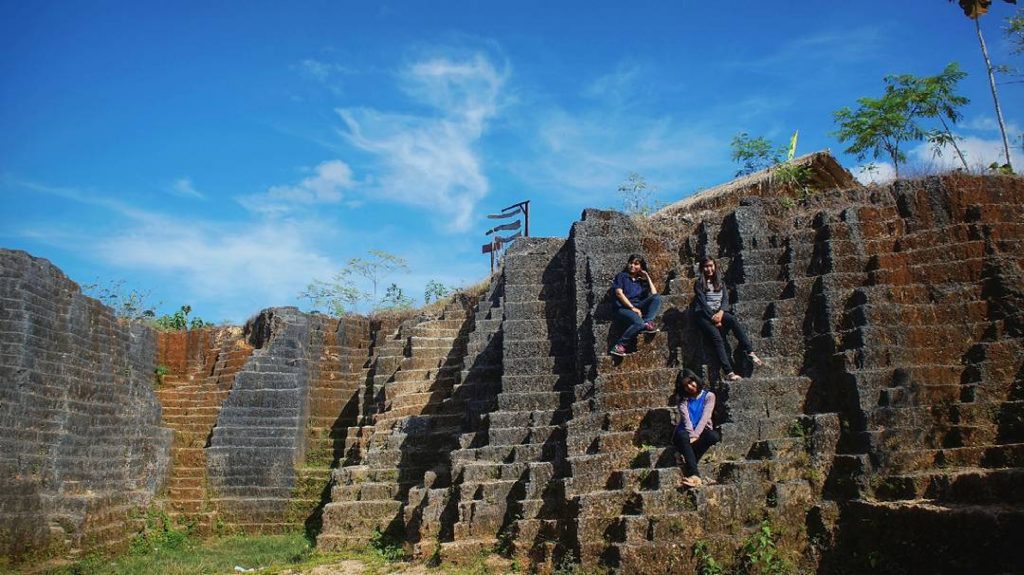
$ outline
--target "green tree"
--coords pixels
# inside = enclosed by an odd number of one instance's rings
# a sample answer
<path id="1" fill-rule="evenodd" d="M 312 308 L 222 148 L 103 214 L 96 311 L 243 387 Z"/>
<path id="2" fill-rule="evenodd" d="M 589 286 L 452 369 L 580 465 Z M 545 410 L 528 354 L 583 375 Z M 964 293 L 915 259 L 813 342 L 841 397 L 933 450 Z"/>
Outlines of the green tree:
<path id="1" fill-rule="evenodd" d="M 1015 54 L 1024 54 L 1024 9 L 1019 9 L 1016 13 L 1007 18 L 1005 32 L 1012 46 L 1011 51 Z"/>
<path id="2" fill-rule="evenodd" d="M 200 328 L 211 325 L 198 316 L 194 317 L 189 322 L 189 315 L 192 310 L 191 305 L 184 305 L 172 315 L 163 315 L 153 321 L 157 328 L 170 331 L 177 331 Z"/>
<path id="3" fill-rule="evenodd" d="M 155 307 L 147 302 L 151 292 L 126 287 L 125 280 L 115 280 L 102 285 L 98 282 L 91 284 L 83 284 L 82 292 L 99 300 L 113 310 L 115 315 L 119 318 L 131 321 L 150 320 L 156 316 Z"/>
<path id="4" fill-rule="evenodd" d="M 740 132 L 734 136 L 730 144 L 732 151 L 731 159 L 741 165 L 735 176 L 741 176 L 748 175 L 782 163 L 787 148 L 780 146 L 776 148 L 767 138 L 760 136 L 753 138 L 746 132 Z"/>
<path id="5" fill-rule="evenodd" d="M 379 301 L 377 294 L 379 285 L 391 274 L 397 271 L 408 271 L 407 261 L 401 257 L 382 250 L 373 249 L 368 251 L 369 258 L 356 257 L 349 260 L 346 267 L 334 274 L 330 280 L 314 279 L 298 297 L 309 300 L 314 308 L 339 317 L 352 310 L 363 302 L 368 302 L 371 308 L 376 309 L 387 301 L 388 293 Z M 372 285 L 372 291 L 368 292 L 356 286 L 355 276 L 362 277 Z"/>
<path id="6" fill-rule="evenodd" d="M 403 291 L 396 283 L 392 283 L 387 289 L 377 309 L 380 310 L 402 310 L 412 308 L 413 302 L 411 298 L 405 295 Z"/>
<path id="7" fill-rule="evenodd" d="M 968 103 L 967 98 L 955 94 L 956 85 L 966 74 L 954 63 L 950 63 L 939 76 L 919 77 L 911 75 L 892 75 L 884 77 L 885 91 L 881 98 L 858 98 L 859 107 L 855 111 L 846 106 L 833 114 L 839 129 L 833 134 L 842 142 L 851 142 L 846 152 L 856 155 L 859 160 L 887 155 L 899 177 L 899 165 L 907 160 L 903 148 L 906 143 L 927 140 L 938 150 L 946 143 L 953 144 L 966 167 L 966 162 L 949 127 L 961 118 L 959 108 Z M 938 119 L 943 129 L 929 128 L 921 123 L 927 119 Z"/>
<path id="8" fill-rule="evenodd" d="M 453 292 L 451 288 L 438 281 L 431 279 L 426 284 L 424 292 L 424 304 L 428 304 L 432 301 L 439 301 Z"/>
<path id="9" fill-rule="evenodd" d="M 631 172 L 628 176 L 626 181 L 619 185 L 618 190 L 623 202 L 623 209 L 626 214 L 634 216 L 647 216 L 654 212 L 654 207 L 651 202 L 651 195 L 655 188 L 650 187 L 644 176 L 636 172 Z"/>
<path id="10" fill-rule="evenodd" d="M 1006 171 L 1013 171 L 1009 148 L 1009 141 L 1007 136 L 1005 124 L 995 82 L 995 69 L 991 61 L 980 25 L 980 17 L 987 13 L 993 0 L 958 0 L 958 4 L 969 19 L 973 20 L 980 47 L 983 57 L 988 77 L 998 124 L 1000 128 L 1003 143 Z M 1007 3 L 1016 4 L 1016 0 L 1002 0 Z"/>
<path id="11" fill-rule="evenodd" d="M 309 283 L 304 291 L 299 294 L 299 298 L 310 300 L 312 307 L 335 316 L 340 317 L 357 306 L 359 302 L 369 298 L 369 294 L 359 289 L 352 284 L 352 269 L 346 268 L 334 274 L 330 280 L 314 279 Z"/>
<path id="12" fill-rule="evenodd" d="M 372 249 L 368 251 L 370 259 L 352 258 L 348 263 L 348 269 L 370 281 L 372 286 L 371 298 L 376 299 L 379 284 L 385 278 L 395 271 L 408 271 L 407 259 L 382 250 Z"/>

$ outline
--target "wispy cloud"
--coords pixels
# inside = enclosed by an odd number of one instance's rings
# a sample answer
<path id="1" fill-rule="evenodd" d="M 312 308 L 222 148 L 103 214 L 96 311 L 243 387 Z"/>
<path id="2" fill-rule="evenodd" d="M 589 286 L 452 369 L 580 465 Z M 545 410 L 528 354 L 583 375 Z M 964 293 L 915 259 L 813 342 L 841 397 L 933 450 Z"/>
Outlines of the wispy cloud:
<path id="1" fill-rule="evenodd" d="M 507 69 L 500 68 L 480 53 L 465 58 L 437 57 L 416 62 L 403 71 L 400 78 L 406 93 L 418 103 L 431 107 L 435 113 L 420 115 L 391 113 L 368 108 L 343 108 L 336 110 L 345 125 L 343 136 L 356 148 L 371 155 L 374 184 L 371 197 L 414 206 L 430 207 L 450 231 L 464 231 L 470 226 L 476 205 L 489 192 L 489 182 L 482 169 L 478 146 L 483 133 L 500 108 L 503 88 L 509 75 Z"/>
<path id="2" fill-rule="evenodd" d="M 345 163 L 339 160 L 324 161 L 315 167 L 312 175 L 293 185 L 280 185 L 270 187 L 266 192 L 239 197 L 238 201 L 250 211 L 267 215 L 279 215 L 317 204 L 336 204 L 343 199 L 345 191 L 353 188 L 355 184 L 351 168 Z"/>
<path id="3" fill-rule="evenodd" d="M 325 62 L 314 59 L 304 59 L 297 64 L 296 68 L 305 76 L 320 82 L 325 83 L 339 75 L 350 74 L 355 71 L 351 68 L 337 63 Z"/>
<path id="4" fill-rule="evenodd" d="M 108 210 L 124 217 L 134 219 L 147 224 L 158 224 L 163 223 L 161 218 L 155 214 L 135 207 L 121 200 L 105 196 L 92 190 L 63 186 L 55 186 L 34 181 L 3 178 L 4 183 L 13 187 L 61 198 L 82 204 L 94 206 Z"/>
<path id="5" fill-rule="evenodd" d="M 591 101 L 574 109 L 542 103 L 531 107 L 530 115 L 520 126 L 525 140 L 533 144 L 532 154 L 510 164 L 510 169 L 534 188 L 558 190 L 557 200 L 566 204 L 611 205 L 618 203 L 616 188 L 632 172 L 638 172 L 672 197 L 691 191 L 696 181 L 694 171 L 727 163 L 727 142 L 716 136 L 716 131 L 708 128 L 705 121 L 655 112 L 643 102 L 642 94 L 645 72 L 644 67 L 619 65 L 612 71 L 587 84 L 584 93 Z M 623 106 L 625 99 L 633 105 Z"/>
<path id="6" fill-rule="evenodd" d="M 315 277 L 326 277 L 335 269 L 330 259 L 316 249 L 310 222 L 286 221 L 236 227 L 192 222 L 188 226 L 169 222 L 159 226 L 134 225 L 115 235 L 98 239 L 94 253 L 109 265 L 153 273 L 165 280 L 176 278 L 187 290 L 188 294 L 227 301 L 236 298 L 246 301 L 258 301 L 281 305 L 293 304 L 295 296 L 308 281 Z"/>
<path id="7" fill-rule="evenodd" d="M 612 72 L 599 77 L 587 85 L 583 91 L 583 96 L 606 102 L 613 102 L 621 106 L 628 105 L 648 91 L 646 87 L 653 84 L 645 81 L 650 69 L 647 66 L 634 62 L 620 62 Z"/>
<path id="8" fill-rule="evenodd" d="M 196 189 L 191 179 L 187 177 L 176 179 L 168 188 L 171 193 L 184 197 L 189 197 L 199 199 L 205 199 L 205 195 Z"/>
<path id="9" fill-rule="evenodd" d="M 36 238 L 80 254 L 84 258 L 134 273 L 144 272 L 156 283 L 175 287 L 174 297 L 186 302 L 206 298 L 231 309 L 236 321 L 266 305 L 295 305 L 298 292 L 313 278 L 329 277 L 339 265 L 322 251 L 321 245 L 329 244 L 341 234 L 337 227 L 313 217 L 234 222 L 216 222 L 194 217 L 185 222 L 174 216 L 140 208 L 93 191 L 20 181 L 13 184 L 30 191 L 42 193 L 80 204 L 102 208 L 116 224 L 109 233 L 91 229 L 76 231 L 74 223 L 63 223 L 63 234 L 39 234 L 45 227 L 25 228 L 21 235 Z M 80 241 L 87 234 L 89 241 Z"/>
<path id="10" fill-rule="evenodd" d="M 748 69 L 758 69 L 770 73 L 774 71 L 789 73 L 794 64 L 809 62 L 827 62 L 829 67 L 874 59 L 878 57 L 882 52 L 885 29 L 881 25 L 848 29 L 824 30 L 793 39 L 773 50 L 766 50 L 756 57 L 732 62 L 731 65 Z"/>

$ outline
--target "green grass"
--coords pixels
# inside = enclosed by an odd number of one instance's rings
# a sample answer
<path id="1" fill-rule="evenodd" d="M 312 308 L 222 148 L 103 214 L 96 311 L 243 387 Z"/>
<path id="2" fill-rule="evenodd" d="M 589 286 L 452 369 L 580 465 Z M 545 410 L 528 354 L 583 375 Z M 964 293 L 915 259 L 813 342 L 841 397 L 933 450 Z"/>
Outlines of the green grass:
<path id="1" fill-rule="evenodd" d="M 114 558 L 88 557 L 77 563 L 49 571 L 49 575 L 180 575 L 233 573 L 235 566 L 260 569 L 260 574 L 270 574 L 286 569 L 304 568 L 339 560 L 340 556 L 319 554 L 302 533 L 284 535 L 252 536 L 229 536 L 200 541 L 187 537 L 162 537 L 149 540 L 137 540 L 128 554 Z"/>

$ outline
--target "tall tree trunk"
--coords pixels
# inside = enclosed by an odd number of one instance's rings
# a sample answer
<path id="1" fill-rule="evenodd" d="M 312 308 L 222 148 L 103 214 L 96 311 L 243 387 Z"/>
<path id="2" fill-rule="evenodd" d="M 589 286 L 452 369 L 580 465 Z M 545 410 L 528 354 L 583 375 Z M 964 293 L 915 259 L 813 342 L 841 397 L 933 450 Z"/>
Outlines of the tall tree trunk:
<path id="1" fill-rule="evenodd" d="M 1012 163 L 1010 158 L 1009 145 L 1004 121 L 997 93 L 993 69 L 982 33 L 980 26 L 980 18 L 974 17 L 977 33 L 985 63 L 990 84 L 991 92 L 993 96 L 995 110 L 1002 137 L 1006 164 L 1012 171 Z"/>
<path id="2" fill-rule="evenodd" d="M 955 135 L 951 131 L 945 120 L 940 116 L 940 121 L 946 133 L 949 137 L 950 142 L 954 148 L 955 151 L 961 161 L 965 171 L 970 171 L 964 155 L 957 143 Z"/>

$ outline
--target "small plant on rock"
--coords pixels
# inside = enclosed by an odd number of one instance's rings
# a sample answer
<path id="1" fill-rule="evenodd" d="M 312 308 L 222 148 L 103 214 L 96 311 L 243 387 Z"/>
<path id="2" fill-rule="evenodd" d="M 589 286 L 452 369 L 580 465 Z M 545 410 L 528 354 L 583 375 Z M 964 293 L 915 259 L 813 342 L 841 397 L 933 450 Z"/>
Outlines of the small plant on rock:
<path id="1" fill-rule="evenodd" d="M 739 568 L 738 572 L 743 575 L 786 575 L 793 571 L 792 565 L 780 556 L 776 543 L 777 536 L 773 531 L 770 521 L 764 518 L 757 530 L 743 545 L 740 549 Z"/>
<path id="2" fill-rule="evenodd" d="M 381 558 L 388 562 L 396 562 L 405 560 L 407 557 L 401 541 L 393 535 L 383 532 L 379 528 L 375 528 L 370 539 L 370 546 Z"/>
<path id="3" fill-rule="evenodd" d="M 697 575 L 725 575 L 725 569 L 713 556 L 710 551 L 706 542 L 698 540 L 693 547 L 693 555 L 696 563 L 697 571 Z"/>
<path id="4" fill-rule="evenodd" d="M 158 384 L 163 384 L 165 376 L 171 371 L 166 365 L 157 365 L 154 370 L 155 377 Z"/>

